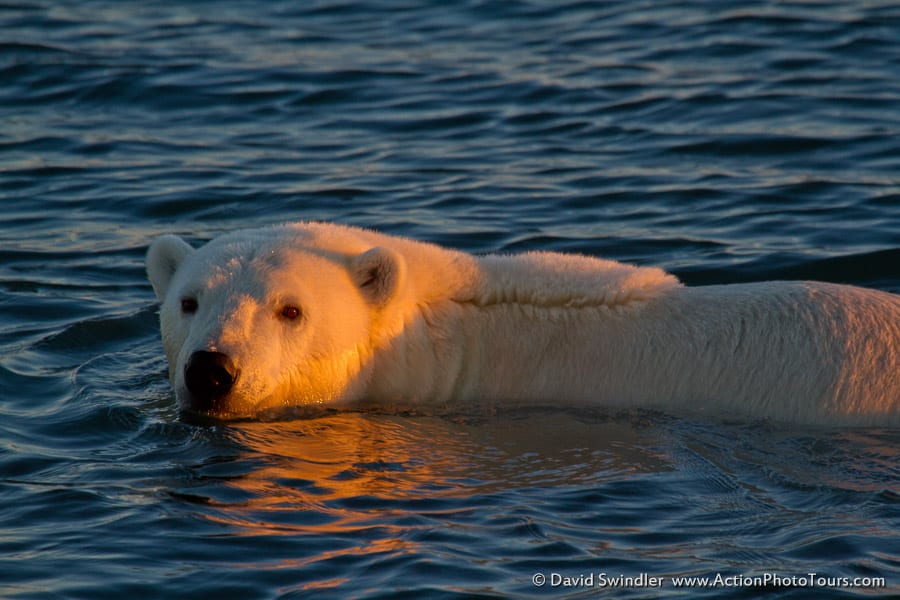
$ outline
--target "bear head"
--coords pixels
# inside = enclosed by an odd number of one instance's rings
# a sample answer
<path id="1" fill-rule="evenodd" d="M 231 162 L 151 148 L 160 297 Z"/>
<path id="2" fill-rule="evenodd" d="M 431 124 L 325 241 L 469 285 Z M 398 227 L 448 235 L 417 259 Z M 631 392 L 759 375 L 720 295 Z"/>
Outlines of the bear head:
<path id="1" fill-rule="evenodd" d="M 288 407 L 354 402 L 364 396 L 376 337 L 400 318 L 406 284 L 406 266 L 403 257 L 393 249 L 359 243 L 328 244 L 317 238 L 315 229 L 284 226 L 239 232 L 220 237 L 196 249 L 177 236 L 165 235 L 152 242 L 146 261 L 148 276 L 160 304 L 161 337 L 169 365 L 169 377 L 181 410 L 217 418 L 256 417 Z"/>

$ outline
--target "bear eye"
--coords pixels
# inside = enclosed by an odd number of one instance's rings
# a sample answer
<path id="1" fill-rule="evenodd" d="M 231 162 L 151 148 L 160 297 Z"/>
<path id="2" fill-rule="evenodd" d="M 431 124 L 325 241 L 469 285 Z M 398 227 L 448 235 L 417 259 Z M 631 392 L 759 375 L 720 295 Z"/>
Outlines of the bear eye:
<path id="1" fill-rule="evenodd" d="M 295 320 L 301 316 L 302 312 L 300 308 L 292 305 L 288 305 L 283 307 L 280 313 L 281 317 L 288 320 Z"/>
<path id="2" fill-rule="evenodd" d="M 192 314 L 196 312 L 198 308 L 198 303 L 196 299 L 191 297 L 181 298 L 181 311 L 186 314 Z"/>

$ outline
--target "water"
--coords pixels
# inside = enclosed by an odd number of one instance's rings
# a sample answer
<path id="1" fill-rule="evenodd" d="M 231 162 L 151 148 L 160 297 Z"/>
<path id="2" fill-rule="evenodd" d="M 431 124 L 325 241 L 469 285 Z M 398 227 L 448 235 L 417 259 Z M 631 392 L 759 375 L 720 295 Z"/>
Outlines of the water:
<path id="1" fill-rule="evenodd" d="M 180 420 L 165 374 L 153 296 L 143 274 L 143 252 L 154 235 L 173 231 L 197 242 L 236 228 L 299 219 L 322 219 L 373 227 L 472 251 L 567 250 L 666 267 L 691 285 L 792 277 L 843 281 L 900 293 L 900 7 L 890 2 L 389 2 L 20 2 L 0 5 L 0 595 L 12 598 L 195 597 L 286 598 L 628 597 L 889 596 L 900 591 L 900 430 L 809 430 L 775 424 L 688 419 L 676 415 L 555 410 L 438 416 L 342 413 L 288 422 L 205 425 Z M 667 577 L 661 587 L 598 587 L 601 575 Z M 740 577 L 734 586 L 676 588 L 668 577 Z M 816 586 L 754 585 L 753 576 L 809 577 Z M 850 588 L 836 584 L 838 578 L 885 578 L 884 587 Z"/>

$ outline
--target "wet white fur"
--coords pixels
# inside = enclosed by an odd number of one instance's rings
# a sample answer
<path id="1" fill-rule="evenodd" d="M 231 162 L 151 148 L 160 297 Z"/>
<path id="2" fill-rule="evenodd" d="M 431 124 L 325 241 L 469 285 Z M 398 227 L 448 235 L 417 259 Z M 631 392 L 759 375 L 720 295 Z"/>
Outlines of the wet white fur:
<path id="1" fill-rule="evenodd" d="M 231 233 L 195 250 L 174 235 L 156 239 L 147 256 L 148 275 L 161 302 L 161 331 L 175 393 L 183 404 L 188 393 L 182 380 L 185 360 L 195 350 L 215 350 L 229 354 L 242 370 L 224 416 L 254 416 L 271 409 L 313 403 L 341 405 L 366 404 L 431 406 L 525 404 L 643 407 L 812 424 L 900 425 L 900 296 L 856 287 L 814 282 L 773 282 L 688 288 L 658 268 L 633 266 L 583 256 L 548 253 L 480 257 L 371 231 L 324 223 L 300 223 Z M 278 317 L 284 305 L 299 305 L 303 318 L 290 322 Z M 199 307 L 195 315 L 181 315 L 180 299 L 196 296 Z"/>

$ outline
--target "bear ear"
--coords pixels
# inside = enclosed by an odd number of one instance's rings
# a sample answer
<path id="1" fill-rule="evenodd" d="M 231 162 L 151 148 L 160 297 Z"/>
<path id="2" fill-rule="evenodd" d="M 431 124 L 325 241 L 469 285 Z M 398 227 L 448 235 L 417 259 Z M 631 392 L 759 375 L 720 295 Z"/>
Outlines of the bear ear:
<path id="1" fill-rule="evenodd" d="M 192 247 L 179 237 L 174 235 L 164 235 L 154 240 L 148 250 L 146 258 L 146 268 L 149 279 L 159 301 L 163 301 L 173 276 L 186 257 L 194 251 Z"/>
<path id="2" fill-rule="evenodd" d="M 406 282 L 406 265 L 403 257 L 393 250 L 383 247 L 375 247 L 352 258 L 350 267 L 351 277 L 368 302 L 378 307 L 384 307 L 400 293 Z"/>

